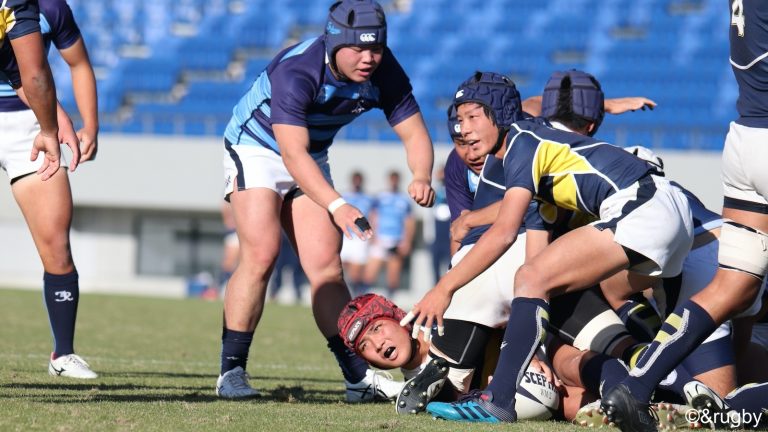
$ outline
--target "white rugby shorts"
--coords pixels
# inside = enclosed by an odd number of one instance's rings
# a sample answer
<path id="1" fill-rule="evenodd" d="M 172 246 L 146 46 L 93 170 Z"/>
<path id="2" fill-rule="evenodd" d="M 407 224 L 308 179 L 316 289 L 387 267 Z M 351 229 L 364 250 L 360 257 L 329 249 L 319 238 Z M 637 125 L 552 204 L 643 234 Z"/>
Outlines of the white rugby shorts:
<path id="1" fill-rule="evenodd" d="M 352 239 L 350 239 L 345 236 L 343 239 L 342 248 L 340 254 L 341 261 L 344 263 L 349 263 L 363 265 L 367 262 L 368 258 L 369 245 L 369 241 L 365 241 L 358 238 L 354 234 Z"/>
<path id="2" fill-rule="evenodd" d="M 518 269 L 525 262 L 525 253 L 526 235 L 523 233 L 518 235 L 514 244 L 495 262 L 486 270 L 470 282 L 456 291 L 453 296 L 450 304 L 444 315 L 444 319 L 451 319 L 467 321 L 484 325 L 490 327 L 498 327 L 508 323 L 511 303 L 514 297 L 514 276 Z M 475 244 L 464 246 L 452 257 L 452 266 L 457 265 L 472 248 Z"/>
<path id="3" fill-rule="evenodd" d="M 652 261 L 651 265 L 629 269 L 649 276 L 672 277 L 681 273 L 683 262 L 691 249 L 693 238 L 693 223 L 688 200 L 681 190 L 662 177 L 650 175 L 628 187 L 617 192 L 604 200 L 600 208 L 600 220 L 592 224 L 601 229 L 610 228 L 614 233 L 614 241 L 623 246 L 644 256 Z"/>
<path id="4" fill-rule="evenodd" d="M 763 205 L 768 205 L 768 170 L 765 165 L 768 160 L 768 129 L 747 127 L 731 121 L 729 131 L 726 137 L 722 158 L 722 174 L 725 197 L 752 202 Z"/>
<path id="5" fill-rule="evenodd" d="M 233 145 L 226 140 L 223 159 L 225 180 L 223 193 L 227 196 L 234 191 L 235 182 L 239 190 L 243 190 L 255 188 L 265 188 L 275 191 L 282 199 L 290 191 L 296 188 L 297 184 L 286 168 L 280 155 L 269 149 L 256 145 Z M 327 156 L 315 160 L 326 180 L 333 185 Z"/>
<path id="6" fill-rule="evenodd" d="M 41 152 L 36 161 L 30 161 L 31 152 L 34 139 L 40 131 L 40 127 L 33 110 L 20 110 L 22 111 L 0 112 L 0 130 L 2 134 L 0 138 L 0 167 L 7 172 L 8 176 L 11 181 L 19 177 L 36 172 L 41 166 L 46 156 Z M 62 150 L 60 161 L 60 167 L 66 169 L 67 161 Z"/>

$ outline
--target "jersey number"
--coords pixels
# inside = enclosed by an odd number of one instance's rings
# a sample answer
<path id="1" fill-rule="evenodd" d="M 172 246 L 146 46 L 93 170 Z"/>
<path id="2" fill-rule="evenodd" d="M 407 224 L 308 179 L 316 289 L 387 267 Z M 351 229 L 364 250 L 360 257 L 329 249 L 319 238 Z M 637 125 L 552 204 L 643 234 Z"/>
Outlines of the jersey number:
<path id="1" fill-rule="evenodd" d="M 744 36 L 745 22 L 743 7 L 743 0 L 733 0 L 731 6 L 731 25 L 737 27 L 738 32 L 738 36 L 742 37 Z"/>

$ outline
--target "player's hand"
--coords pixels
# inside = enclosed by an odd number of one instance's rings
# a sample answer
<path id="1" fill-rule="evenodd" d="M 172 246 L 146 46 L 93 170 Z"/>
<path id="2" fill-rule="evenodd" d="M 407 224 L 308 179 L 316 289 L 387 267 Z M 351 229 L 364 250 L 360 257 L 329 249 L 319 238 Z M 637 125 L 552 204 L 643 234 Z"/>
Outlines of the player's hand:
<path id="1" fill-rule="evenodd" d="M 42 131 L 34 138 L 30 161 L 37 161 L 40 152 L 44 152 L 44 159 L 42 165 L 37 171 L 43 181 L 47 180 L 53 176 L 60 167 L 60 152 L 59 141 L 56 136 L 50 135 L 44 135 Z"/>
<path id="2" fill-rule="evenodd" d="M 98 144 L 97 131 L 90 128 L 83 128 L 78 130 L 76 135 L 80 143 L 81 155 L 80 161 L 82 162 L 95 160 L 98 149 Z"/>
<path id="3" fill-rule="evenodd" d="M 413 321 L 412 338 L 417 339 L 420 330 L 424 329 L 423 340 L 429 342 L 432 334 L 431 330 L 434 323 L 436 323 L 439 337 L 444 335 L 444 329 L 443 316 L 451 301 L 451 293 L 437 286 L 428 292 L 423 297 L 400 322 L 400 326 L 406 326 L 409 322 Z"/>
<path id="4" fill-rule="evenodd" d="M 654 101 L 644 97 L 627 97 L 623 98 L 606 99 L 605 103 L 605 112 L 616 115 L 624 113 L 628 111 L 643 110 L 649 109 L 652 110 L 658 105 Z"/>
<path id="5" fill-rule="evenodd" d="M 553 383 L 555 387 L 559 390 L 563 388 L 563 385 L 561 381 L 552 370 L 547 363 L 538 359 L 535 355 L 531 360 L 530 367 L 534 370 L 538 372 L 543 374 L 547 379 L 549 381 Z"/>
<path id="6" fill-rule="evenodd" d="M 430 207 L 434 204 L 435 196 L 435 192 L 429 181 L 414 179 L 408 187 L 408 192 L 411 198 L 418 204 L 423 207 Z"/>
<path id="7" fill-rule="evenodd" d="M 74 172 L 79 164 L 81 156 L 80 147 L 80 141 L 74 130 L 74 127 L 70 118 L 63 110 L 59 110 L 57 119 L 59 127 L 58 138 L 60 144 L 64 144 L 68 146 L 72 153 L 72 158 L 69 164 L 70 172 Z"/>
<path id="8" fill-rule="evenodd" d="M 451 224 L 450 228 L 450 232 L 451 240 L 457 242 L 461 242 L 470 230 L 471 228 L 467 223 L 467 216 L 465 216 L 471 212 L 465 209 L 461 211 L 460 216 L 455 220 Z"/>
<path id="9" fill-rule="evenodd" d="M 342 231 L 345 237 L 352 239 L 354 235 L 363 240 L 369 240 L 373 235 L 373 231 L 361 211 L 352 205 L 346 203 L 335 210 L 332 215 L 333 221 Z"/>

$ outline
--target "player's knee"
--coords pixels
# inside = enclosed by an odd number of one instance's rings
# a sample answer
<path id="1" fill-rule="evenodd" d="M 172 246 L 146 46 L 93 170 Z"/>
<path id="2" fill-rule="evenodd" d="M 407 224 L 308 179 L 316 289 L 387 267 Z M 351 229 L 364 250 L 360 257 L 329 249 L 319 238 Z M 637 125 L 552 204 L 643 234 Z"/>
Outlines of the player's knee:
<path id="1" fill-rule="evenodd" d="M 543 282 L 542 273 L 538 271 L 532 266 L 528 264 L 523 264 L 518 270 L 515 275 L 514 284 L 514 293 L 515 297 L 539 297 L 546 293 Z"/>

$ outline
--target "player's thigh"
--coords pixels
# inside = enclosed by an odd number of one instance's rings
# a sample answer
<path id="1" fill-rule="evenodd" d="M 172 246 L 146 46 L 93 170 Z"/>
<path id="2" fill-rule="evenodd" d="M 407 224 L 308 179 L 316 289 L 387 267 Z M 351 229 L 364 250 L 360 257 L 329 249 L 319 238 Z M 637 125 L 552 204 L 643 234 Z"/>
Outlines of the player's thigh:
<path id="1" fill-rule="evenodd" d="M 722 174 L 724 190 L 724 210 L 733 209 L 738 211 L 725 217 L 730 218 L 749 226 L 768 232 L 768 222 L 765 217 L 768 212 L 768 170 L 765 169 L 764 162 L 768 156 L 768 148 L 764 145 L 768 137 L 768 129 L 747 127 L 732 122 L 725 142 L 722 159 Z M 755 213 L 754 215 L 740 214 L 739 210 L 748 213 Z M 734 215 L 740 219 L 733 219 Z"/>
<path id="2" fill-rule="evenodd" d="M 313 201 L 305 194 L 287 202 L 283 209 L 283 223 L 288 234 L 295 247 L 302 266 L 311 283 L 320 275 L 331 275 L 335 277 L 341 275 L 341 260 L 339 255 L 341 248 L 341 233 L 332 220 L 327 210 Z"/>
<path id="3" fill-rule="evenodd" d="M 34 173 L 16 179 L 12 185 L 12 192 L 27 222 L 38 249 L 47 248 L 67 249 L 72 215 L 72 198 L 68 175 L 66 169 L 59 169 L 50 179 L 43 181 Z M 46 251 L 40 250 L 42 255 Z M 67 253 L 69 251 L 58 251 Z"/>
<path id="4" fill-rule="evenodd" d="M 282 200 L 276 192 L 267 188 L 257 187 L 252 189 L 236 190 L 230 194 L 230 198 L 240 247 L 240 258 L 243 264 L 240 268 L 256 265 L 258 269 L 273 266 L 279 252 L 281 235 L 280 212 Z"/>
<path id="5" fill-rule="evenodd" d="M 578 290 L 592 285 L 614 274 L 628 266 L 629 261 L 622 247 L 613 240 L 613 233 L 609 230 L 599 230 L 591 226 L 585 226 L 570 232 L 559 238 L 519 269 L 515 277 L 515 296 L 531 297 L 541 295 L 555 295 Z"/>

